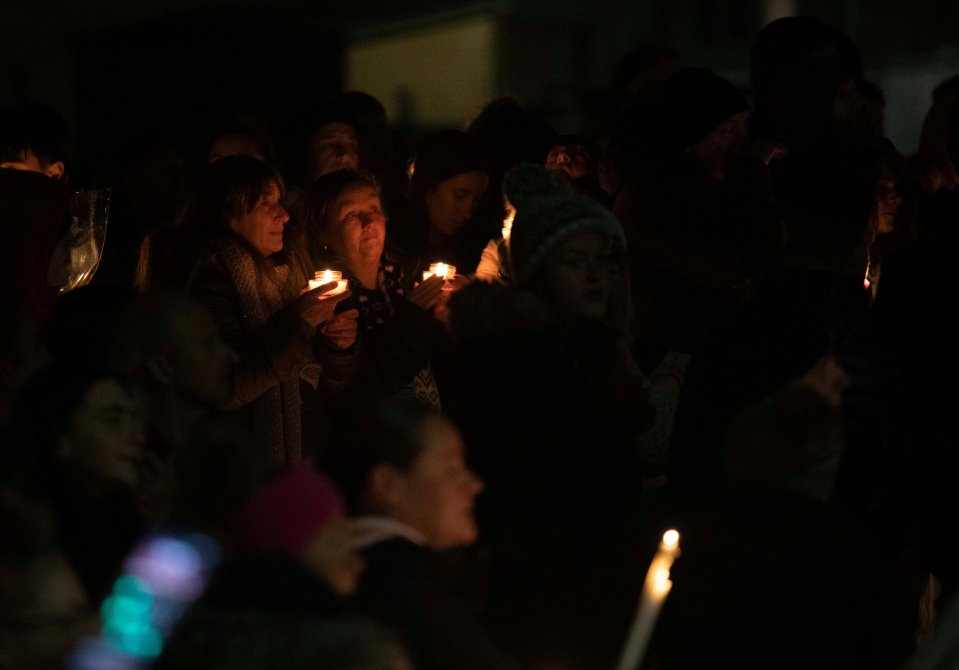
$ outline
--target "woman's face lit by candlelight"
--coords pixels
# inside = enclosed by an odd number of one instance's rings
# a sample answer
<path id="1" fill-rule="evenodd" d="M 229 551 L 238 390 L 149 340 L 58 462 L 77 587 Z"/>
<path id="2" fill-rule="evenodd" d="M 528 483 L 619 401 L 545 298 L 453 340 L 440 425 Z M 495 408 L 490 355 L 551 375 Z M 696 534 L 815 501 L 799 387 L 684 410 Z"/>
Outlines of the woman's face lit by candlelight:
<path id="1" fill-rule="evenodd" d="M 575 179 L 588 176 L 593 169 L 593 161 L 586 146 L 578 144 L 559 144 L 552 147 L 546 159 L 546 169 L 551 170 L 564 170 L 571 178 Z"/>
<path id="2" fill-rule="evenodd" d="M 253 208 L 242 216 L 231 221 L 231 228 L 265 256 L 281 251 L 283 247 L 283 234 L 284 228 L 289 219 L 289 215 L 280 203 L 281 191 L 279 184 L 272 183 L 261 196 Z"/>
<path id="3" fill-rule="evenodd" d="M 898 191 L 895 177 L 891 174 L 884 171 L 877 184 L 877 200 L 876 211 L 877 223 L 876 234 L 887 234 L 893 232 L 897 213 L 902 200 Z"/>
<path id="4" fill-rule="evenodd" d="M 350 263 L 378 263 L 384 249 L 386 220 L 378 193 L 373 187 L 366 185 L 358 185 L 345 191 L 337 197 L 330 209 L 331 246 Z"/>
<path id="5" fill-rule="evenodd" d="M 470 172 L 453 176 L 438 183 L 435 188 L 426 194 L 425 203 L 430 226 L 432 231 L 441 236 L 450 237 L 456 234 L 472 217 L 488 185 L 488 177 L 483 172 Z"/>

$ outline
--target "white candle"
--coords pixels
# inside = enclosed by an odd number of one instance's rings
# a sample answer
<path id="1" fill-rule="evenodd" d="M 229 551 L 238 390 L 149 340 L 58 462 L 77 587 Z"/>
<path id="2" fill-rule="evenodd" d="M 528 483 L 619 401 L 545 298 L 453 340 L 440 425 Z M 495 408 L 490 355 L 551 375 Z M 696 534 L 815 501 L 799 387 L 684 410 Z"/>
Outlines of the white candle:
<path id="1" fill-rule="evenodd" d="M 647 573 L 638 609 L 616 670 L 638 670 L 642 661 L 661 608 L 671 589 L 670 569 L 674 561 L 679 555 L 679 533 L 675 530 L 669 530 L 664 535 Z"/>
<path id="2" fill-rule="evenodd" d="M 454 279 L 457 267 L 441 262 L 440 262 L 430 264 L 429 270 L 423 272 L 423 279 L 424 281 L 435 275 L 436 276 L 440 276 L 447 280 Z"/>
<path id="3" fill-rule="evenodd" d="M 312 290 L 324 285 L 335 281 L 338 286 L 323 293 L 321 297 L 328 297 L 337 295 L 347 290 L 348 280 L 342 279 L 342 272 L 329 269 L 315 272 L 314 279 L 309 280 L 309 289 Z"/>

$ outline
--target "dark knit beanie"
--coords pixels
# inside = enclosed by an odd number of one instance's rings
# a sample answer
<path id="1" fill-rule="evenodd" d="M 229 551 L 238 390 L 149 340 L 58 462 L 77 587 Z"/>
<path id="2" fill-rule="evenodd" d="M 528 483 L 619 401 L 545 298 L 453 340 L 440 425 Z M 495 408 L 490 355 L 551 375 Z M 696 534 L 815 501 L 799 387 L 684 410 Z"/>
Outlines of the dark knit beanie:
<path id="1" fill-rule="evenodd" d="M 511 277 L 517 285 L 528 284 L 535 276 L 549 253 L 564 241 L 582 233 L 597 233 L 625 249 L 625 236 L 621 226 L 611 212 L 591 198 L 563 192 L 551 192 L 529 196 L 517 209 L 510 238 Z"/>
<path id="2" fill-rule="evenodd" d="M 681 69 L 668 79 L 663 90 L 674 146 L 685 148 L 694 145 L 712 130 L 734 115 L 749 109 L 747 101 L 741 92 L 729 82 L 706 68 L 697 67 Z"/>
<path id="3" fill-rule="evenodd" d="M 443 130 L 429 137 L 424 141 L 416 155 L 413 165 L 410 193 L 411 199 L 414 203 L 422 204 L 427 193 L 435 188 L 440 182 L 458 175 L 473 172 L 485 172 L 486 169 L 480 146 L 472 136 L 464 132 L 456 130 Z"/>

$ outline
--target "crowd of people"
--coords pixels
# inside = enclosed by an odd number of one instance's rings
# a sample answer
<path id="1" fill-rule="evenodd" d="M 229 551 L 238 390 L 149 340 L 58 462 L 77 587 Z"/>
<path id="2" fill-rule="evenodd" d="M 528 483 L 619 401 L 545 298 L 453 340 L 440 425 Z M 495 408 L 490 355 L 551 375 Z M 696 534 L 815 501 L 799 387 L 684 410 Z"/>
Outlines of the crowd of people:
<path id="1" fill-rule="evenodd" d="M 771 22 L 755 37 L 749 97 L 726 79 L 666 48 L 642 48 L 621 59 L 606 127 L 593 135 L 561 135 L 512 99 L 493 100 L 465 129 L 443 129 L 397 147 L 382 105 L 365 93 L 344 93 L 286 120 L 243 112 L 214 125 L 195 172 L 177 142 L 144 135 L 116 160 L 108 209 L 71 195 L 71 135 L 56 112 L 36 105 L 0 109 L 0 373 L 0 668 L 62 668 L 90 638 L 134 654 L 106 620 L 145 539 L 183 532 L 208 538 L 218 555 L 168 636 L 137 658 L 163 668 L 587 669 L 615 667 L 630 627 L 651 558 L 665 528 L 680 531 L 681 553 L 643 668 L 894 668 L 921 649 L 959 586 L 959 464 L 953 423 L 959 328 L 951 266 L 959 250 L 959 77 L 937 87 L 915 156 L 903 157 L 883 134 L 883 93 L 867 80 L 855 42 L 814 18 L 794 17 Z"/>

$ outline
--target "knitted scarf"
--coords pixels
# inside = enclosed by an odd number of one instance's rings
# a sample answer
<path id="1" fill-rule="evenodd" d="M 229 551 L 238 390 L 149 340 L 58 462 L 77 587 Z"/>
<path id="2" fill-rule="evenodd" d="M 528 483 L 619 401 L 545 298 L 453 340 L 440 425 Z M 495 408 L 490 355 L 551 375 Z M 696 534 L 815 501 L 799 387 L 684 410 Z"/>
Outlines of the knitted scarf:
<path id="1" fill-rule="evenodd" d="M 233 241 L 222 241 L 216 246 L 239 296 L 245 334 L 250 337 L 278 311 L 286 305 L 279 288 L 288 280 L 290 269 L 287 265 L 275 266 L 275 279 L 264 276 L 250 252 L 240 244 Z M 281 380 L 251 403 L 254 431 L 259 442 L 270 447 L 280 463 L 288 464 L 298 462 L 302 452 L 301 435 L 302 431 L 301 404 L 298 376 Z"/>

